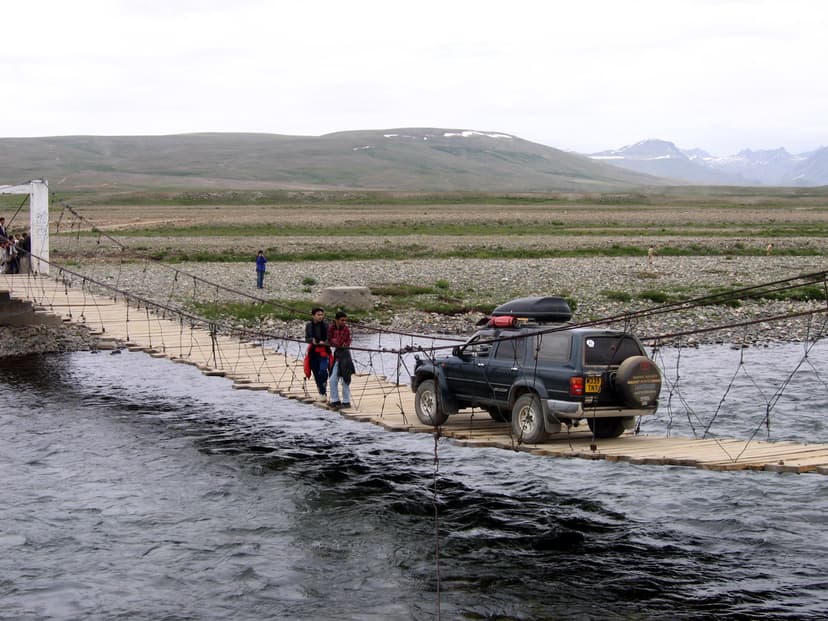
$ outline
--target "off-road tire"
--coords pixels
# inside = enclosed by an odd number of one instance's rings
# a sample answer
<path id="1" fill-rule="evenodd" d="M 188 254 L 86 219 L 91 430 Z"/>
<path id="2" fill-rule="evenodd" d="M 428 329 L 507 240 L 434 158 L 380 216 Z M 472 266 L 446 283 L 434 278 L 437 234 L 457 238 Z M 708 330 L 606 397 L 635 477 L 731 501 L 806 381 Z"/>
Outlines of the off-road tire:
<path id="1" fill-rule="evenodd" d="M 445 423 L 448 418 L 448 414 L 441 407 L 436 385 L 434 379 L 425 379 L 418 386 L 415 395 L 415 412 L 418 419 L 422 424 L 435 427 L 439 426 Z"/>
<path id="2" fill-rule="evenodd" d="M 621 436 L 627 428 L 625 421 L 626 417 L 611 417 L 609 418 L 591 418 L 587 419 L 587 423 L 595 438 L 605 439 L 614 438 Z"/>
<path id="3" fill-rule="evenodd" d="M 534 393 L 526 393 L 517 398 L 512 411 L 512 428 L 514 436 L 519 443 L 536 444 L 544 441 L 549 437 L 546 431 L 542 407 L 539 397 Z"/>

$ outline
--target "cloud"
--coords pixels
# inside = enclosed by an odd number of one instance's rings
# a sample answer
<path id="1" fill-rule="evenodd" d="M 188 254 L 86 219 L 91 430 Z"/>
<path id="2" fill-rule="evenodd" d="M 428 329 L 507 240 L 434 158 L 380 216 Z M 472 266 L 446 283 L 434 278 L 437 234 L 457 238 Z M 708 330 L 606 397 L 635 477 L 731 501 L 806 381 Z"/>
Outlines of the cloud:
<path id="1" fill-rule="evenodd" d="M 653 136 L 718 152 L 782 144 L 795 151 L 828 143 L 822 118 L 828 91 L 823 79 L 828 6 L 805 0 L 787 2 L 678 0 L 673 2 L 587 0 L 578 3 L 469 1 L 400 3 L 371 1 L 298 3 L 201 1 L 34 2 L 6 6 L 7 22 L 31 26 L 5 29 L 0 46 L 0 67 L 7 96 L 0 103 L 0 135 L 109 134 L 150 134 L 198 131 L 258 131 L 292 134 L 315 134 L 352 129 L 415 126 L 470 128 L 511 133 L 552 146 L 588 151 L 620 146 Z"/>

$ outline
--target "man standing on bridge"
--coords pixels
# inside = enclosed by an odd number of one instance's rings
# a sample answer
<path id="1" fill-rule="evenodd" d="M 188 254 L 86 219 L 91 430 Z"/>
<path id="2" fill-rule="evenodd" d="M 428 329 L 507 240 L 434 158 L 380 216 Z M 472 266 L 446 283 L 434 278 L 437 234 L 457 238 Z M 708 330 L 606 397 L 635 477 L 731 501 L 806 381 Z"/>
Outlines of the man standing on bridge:
<path id="1" fill-rule="evenodd" d="M 305 339 L 309 346 L 306 355 L 309 360 L 309 365 L 321 397 L 326 397 L 330 349 L 328 341 L 328 326 L 324 319 L 325 313 L 322 308 L 316 307 L 311 310 L 312 320 L 306 324 Z"/>
<path id="2" fill-rule="evenodd" d="M 351 336 L 347 321 L 347 314 L 340 309 L 336 314 L 334 324 L 328 327 L 328 337 L 330 345 L 334 347 L 334 361 L 330 377 L 331 406 L 335 409 L 347 409 L 351 407 L 350 381 L 354 371 L 354 366 L 350 354 Z M 342 380 L 342 400 L 339 399 L 339 384 Z"/>

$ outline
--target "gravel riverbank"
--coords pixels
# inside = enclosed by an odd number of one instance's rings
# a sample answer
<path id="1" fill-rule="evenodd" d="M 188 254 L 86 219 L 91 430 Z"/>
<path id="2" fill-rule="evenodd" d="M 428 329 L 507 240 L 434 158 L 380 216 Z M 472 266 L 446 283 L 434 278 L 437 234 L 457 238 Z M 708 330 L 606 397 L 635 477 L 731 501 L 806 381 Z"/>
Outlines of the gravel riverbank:
<path id="1" fill-rule="evenodd" d="M 196 302 L 245 302 L 255 298 L 286 303 L 311 301 L 326 286 L 377 286 L 390 284 L 433 285 L 439 282 L 452 298 L 497 304 L 520 296 L 564 295 L 576 303 L 574 321 L 585 321 L 619 316 L 658 305 L 646 296 L 658 291 L 676 300 L 705 296 L 717 287 L 728 289 L 747 287 L 825 270 L 825 260 L 822 256 L 720 257 L 684 257 L 657 257 L 651 266 L 645 258 L 610 258 L 604 257 L 533 259 L 421 259 L 397 261 L 334 261 L 270 262 L 264 290 L 255 289 L 254 263 L 209 263 L 175 264 L 174 269 L 154 263 L 91 264 L 81 269 L 92 278 L 156 301 L 186 306 Z M 780 300 L 746 301 L 737 306 L 719 305 L 693 308 L 636 320 L 632 327 L 638 335 L 652 337 L 825 308 L 825 302 Z M 745 343 L 768 341 L 800 341 L 825 332 L 825 314 L 818 314 L 811 318 L 791 318 L 687 336 L 686 343 L 718 342 Z M 460 335 L 470 333 L 482 315 L 474 313 L 451 316 L 407 310 L 393 313 L 374 313 L 368 320 L 389 330 Z M 291 323 L 272 322 L 271 329 L 301 332 L 304 316 Z M 188 276 L 193 275 L 227 289 L 207 285 Z"/>
<path id="2" fill-rule="evenodd" d="M 198 263 L 177 265 L 96 263 L 75 269 L 91 279 L 166 305 L 189 307 L 194 302 L 248 302 L 254 299 L 273 300 L 286 304 L 310 302 L 326 286 L 434 285 L 439 280 L 452 296 L 498 304 L 516 297 L 563 295 L 575 302 L 574 322 L 621 316 L 657 305 L 639 296 L 652 291 L 690 298 L 703 296 L 715 288 L 742 288 L 825 270 L 824 257 L 658 257 L 652 266 L 640 258 L 581 258 L 482 260 L 470 259 L 270 263 L 264 290 L 256 290 L 254 264 L 224 263 Z M 723 343 L 733 345 L 759 345 L 775 342 L 797 342 L 827 335 L 825 301 L 745 301 L 739 306 L 718 305 L 692 308 L 638 319 L 628 325 L 641 337 L 655 337 L 719 326 L 734 326 L 682 336 L 683 344 Z M 0 327 L 0 357 L 96 349 L 99 341 L 82 325 L 68 324 L 61 326 Z M 452 315 L 407 310 L 369 315 L 366 323 L 386 330 L 420 334 L 469 335 L 483 315 L 479 313 Z M 290 322 L 271 320 L 265 328 L 270 332 L 302 336 L 305 317 Z M 816 315 L 750 323 L 759 318 L 774 317 L 821 309 Z M 612 327 L 624 327 L 625 321 L 605 322 Z M 627 302 L 617 300 L 622 293 L 631 296 Z M 209 286 L 193 276 L 222 286 Z"/>
<path id="3" fill-rule="evenodd" d="M 0 358 L 40 354 L 58 353 L 72 351 L 80 351 L 96 349 L 98 341 L 85 326 L 74 324 L 65 324 L 57 326 L 38 325 L 26 326 L 0 326 Z"/>

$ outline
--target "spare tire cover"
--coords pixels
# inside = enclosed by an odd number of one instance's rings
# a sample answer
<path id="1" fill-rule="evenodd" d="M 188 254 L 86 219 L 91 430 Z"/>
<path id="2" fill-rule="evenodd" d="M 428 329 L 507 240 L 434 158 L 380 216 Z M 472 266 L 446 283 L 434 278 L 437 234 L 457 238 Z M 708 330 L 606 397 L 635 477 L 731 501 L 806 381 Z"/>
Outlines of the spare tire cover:
<path id="1" fill-rule="evenodd" d="M 661 384 L 661 374 L 654 362 L 644 356 L 633 356 L 624 360 L 618 368 L 615 378 L 616 389 L 625 404 L 630 407 L 654 407 L 660 392 Z"/>

